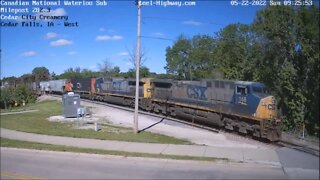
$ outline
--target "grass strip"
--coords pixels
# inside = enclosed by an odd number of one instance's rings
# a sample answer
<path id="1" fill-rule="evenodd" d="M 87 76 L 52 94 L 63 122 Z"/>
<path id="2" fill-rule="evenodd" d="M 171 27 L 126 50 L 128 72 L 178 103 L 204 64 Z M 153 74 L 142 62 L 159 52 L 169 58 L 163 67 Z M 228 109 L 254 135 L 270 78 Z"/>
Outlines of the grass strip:
<path id="1" fill-rule="evenodd" d="M 118 127 L 111 125 L 103 125 L 101 131 L 96 132 L 92 129 L 79 129 L 75 127 L 77 123 L 67 122 L 51 122 L 47 120 L 48 117 L 62 114 L 62 107 L 61 102 L 55 101 L 45 101 L 33 104 L 30 104 L 28 108 L 37 109 L 40 111 L 21 114 L 13 114 L 0 117 L 0 127 L 25 132 L 58 136 L 81 138 L 97 139 L 106 140 L 112 140 L 134 142 L 156 143 L 173 144 L 191 144 L 191 142 L 184 139 L 180 139 L 160 134 L 145 131 L 135 134 L 131 128 Z M 131 117 L 125 117 L 128 118 L 133 118 Z"/>
<path id="2" fill-rule="evenodd" d="M 154 154 L 144 153 L 128 152 L 122 151 L 104 150 L 98 149 L 84 148 L 74 147 L 72 146 L 56 145 L 40 143 L 30 142 L 26 141 L 14 140 L 6 138 L 0 138 L 1 146 L 2 147 L 8 147 L 15 148 L 30 149 L 43 150 L 54 151 L 67 152 L 84 153 L 95 154 L 108 155 L 112 155 L 128 157 L 140 157 L 153 158 L 164 159 L 185 160 L 207 161 L 224 161 L 228 162 L 227 158 L 202 157 L 186 156 L 174 155 Z"/>

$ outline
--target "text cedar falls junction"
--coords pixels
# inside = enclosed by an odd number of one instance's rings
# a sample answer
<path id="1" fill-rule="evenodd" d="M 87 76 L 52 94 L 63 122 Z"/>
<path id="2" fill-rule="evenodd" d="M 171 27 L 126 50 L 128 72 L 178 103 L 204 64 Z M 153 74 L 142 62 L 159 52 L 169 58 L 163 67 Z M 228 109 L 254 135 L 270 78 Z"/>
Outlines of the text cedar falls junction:
<path id="1" fill-rule="evenodd" d="M 27 1 L 17 0 L 13 1 L 7 0 L 1 0 L 0 2 L 1 6 L 30 6 L 28 5 L 37 6 L 62 6 L 60 5 L 69 6 L 90 6 L 94 5 L 99 6 L 103 6 L 107 5 L 107 2 L 103 0 L 90 1 L 80 0 L 81 1 L 73 0 L 57 0 L 53 1 L 45 0 L 37 0 Z"/>

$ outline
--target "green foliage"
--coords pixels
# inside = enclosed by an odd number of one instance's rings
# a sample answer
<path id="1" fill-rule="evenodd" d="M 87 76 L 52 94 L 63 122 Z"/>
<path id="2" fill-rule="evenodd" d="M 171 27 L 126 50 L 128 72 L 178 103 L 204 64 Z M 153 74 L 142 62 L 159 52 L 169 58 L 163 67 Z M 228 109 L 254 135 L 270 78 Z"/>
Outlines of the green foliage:
<path id="1" fill-rule="evenodd" d="M 253 27 L 258 35 L 261 46 L 261 67 L 260 72 L 262 73 L 261 80 L 269 85 L 273 90 L 279 100 L 278 105 L 282 112 L 283 117 L 286 129 L 300 129 L 306 122 L 308 132 L 313 134 L 319 130 L 319 114 L 317 109 L 319 108 L 319 17 L 319 13 L 316 7 L 302 7 L 294 9 L 288 6 L 272 6 L 258 12 Z"/>
<path id="2" fill-rule="evenodd" d="M 2 90 L 1 88 L 0 99 L 0 104 L 1 108 L 5 108 L 6 109 L 10 107 L 11 107 L 14 102 L 13 101 L 13 90 L 8 88 L 3 88 Z"/>
<path id="3" fill-rule="evenodd" d="M 49 80 L 50 76 L 49 70 L 45 67 L 37 67 L 33 69 L 32 72 L 33 77 L 34 75 L 34 80 L 37 82 Z"/>
<path id="4" fill-rule="evenodd" d="M 175 75 L 181 78 L 190 80 L 194 79 L 207 77 L 208 74 L 212 76 L 212 69 L 214 69 L 216 65 L 214 61 L 213 50 L 215 46 L 215 42 L 213 38 L 209 36 L 205 35 L 201 36 L 194 36 L 191 40 L 181 35 L 172 47 L 168 47 L 166 50 L 166 56 L 167 64 L 165 68 L 167 71 L 167 73 Z"/>
<path id="5" fill-rule="evenodd" d="M 217 40 L 218 40 L 216 49 L 215 54 L 215 58 L 218 60 L 219 68 L 224 75 L 226 79 L 248 80 L 252 80 L 253 72 L 255 68 L 255 64 L 253 56 L 252 51 L 254 50 L 253 45 L 254 47 L 253 38 L 253 33 L 251 30 L 249 25 L 237 24 L 231 24 L 226 27 L 220 31 L 217 35 Z"/>
<path id="6" fill-rule="evenodd" d="M 79 67 L 75 67 L 77 68 L 68 68 L 68 69 L 64 71 L 65 72 L 59 75 L 55 75 L 54 78 L 55 80 L 60 79 L 64 79 L 81 78 L 90 78 L 99 77 L 101 73 L 99 72 L 95 72 L 88 69 L 82 69 Z"/>
<path id="7" fill-rule="evenodd" d="M 19 105 L 18 106 L 23 104 L 23 100 L 26 103 L 30 103 L 34 102 L 36 98 L 32 93 L 30 89 L 25 85 L 21 84 L 23 85 L 20 85 L 16 88 L 5 88 L 1 89 L 1 93 L 0 104 L 1 108 L 5 108 L 6 109 L 11 107 L 15 105 Z"/>
<path id="8" fill-rule="evenodd" d="M 35 98 L 30 89 L 25 85 L 19 85 L 14 91 L 14 98 L 15 102 L 17 102 L 20 106 L 25 100 L 25 103 L 33 103 L 35 100 Z"/>
<path id="9" fill-rule="evenodd" d="M 139 74 L 140 78 L 149 77 L 150 77 L 150 73 L 149 68 L 148 68 L 144 66 L 143 66 L 139 68 Z M 127 71 L 129 72 L 124 73 L 120 73 L 121 78 L 122 77 L 129 78 L 135 78 L 136 76 L 136 70 L 133 68 L 131 68 Z"/>

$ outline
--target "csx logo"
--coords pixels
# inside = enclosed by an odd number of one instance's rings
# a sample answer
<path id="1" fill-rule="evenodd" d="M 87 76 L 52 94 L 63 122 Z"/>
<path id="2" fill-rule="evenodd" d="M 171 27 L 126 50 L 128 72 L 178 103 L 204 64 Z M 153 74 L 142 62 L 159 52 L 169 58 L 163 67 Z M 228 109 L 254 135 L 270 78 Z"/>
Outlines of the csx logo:
<path id="1" fill-rule="evenodd" d="M 207 98 L 205 94 L 205 92 L 207 89 L 206 87 L 196 86 L 189 85 L 187 88 L 187 94 L 189 98 L 191 98 L 203 100 L 207 100 Z"/>

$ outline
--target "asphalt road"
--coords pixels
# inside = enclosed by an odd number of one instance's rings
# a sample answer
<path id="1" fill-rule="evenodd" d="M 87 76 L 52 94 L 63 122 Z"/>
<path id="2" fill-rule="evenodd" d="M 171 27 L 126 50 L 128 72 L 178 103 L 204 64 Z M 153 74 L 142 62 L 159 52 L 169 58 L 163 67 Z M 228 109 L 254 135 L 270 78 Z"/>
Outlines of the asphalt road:
<path id="1" fill-rule="evenodd" d="M 319 170 L 319 157 L 306 153 L 296 150 L 284 147 L 283 148 L 279 148 L 275 150 L 278 155 L 281 165 L 285 168 L 295 168 L 308 169 Z"/>
<path id="2" fill-rule="evenodd" d="M 220 163 L 193 161 L 183 161 L 159 159 L 132 158 L 98 155 L 84 154 L 64 152 L 53 152 L 33 150 L 26 150 L 5 148 L 1 148 L 1 179 L 90 179 L 171 179 L 175 178 L 182 179 L 283 179 L 287 177 L 282 168 L 251 164 Z"/>

